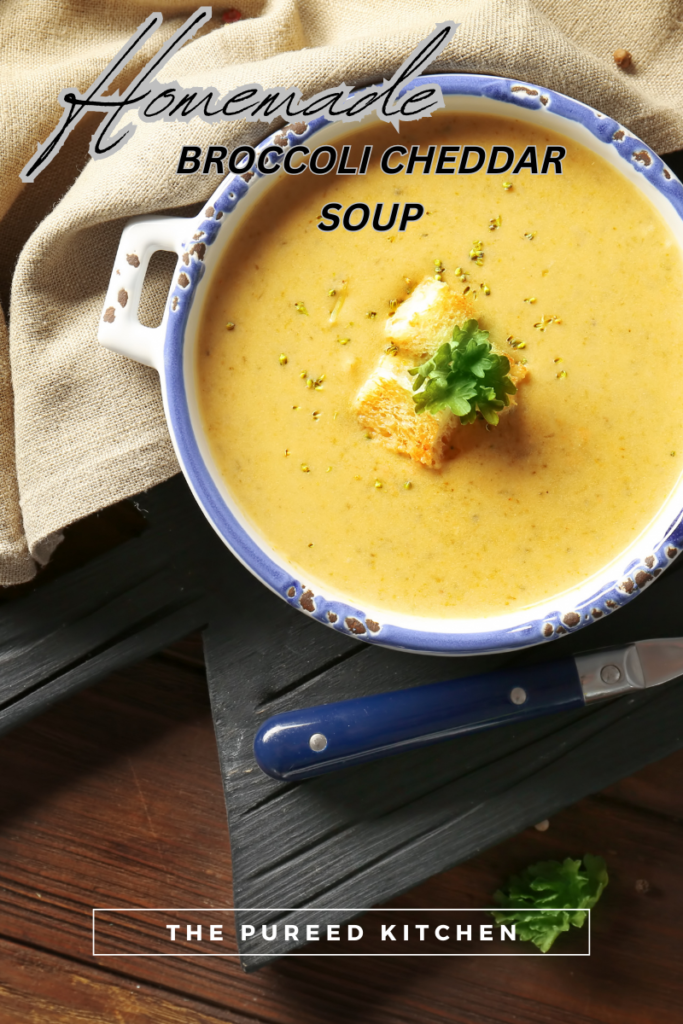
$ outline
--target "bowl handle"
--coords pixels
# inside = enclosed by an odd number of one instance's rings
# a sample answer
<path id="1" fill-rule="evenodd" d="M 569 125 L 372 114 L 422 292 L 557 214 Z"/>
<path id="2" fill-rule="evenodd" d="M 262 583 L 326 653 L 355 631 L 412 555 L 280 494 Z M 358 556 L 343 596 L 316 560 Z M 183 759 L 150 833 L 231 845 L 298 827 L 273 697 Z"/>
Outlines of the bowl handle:
<path id="1" fill-rule="evenodd" d="M 144 327 L 139 321 L 138 312 L 143 285 L 150 259 L 154 252 L 161 250 L 175 252 L 179 257 L 182 252 L 182 239 L 187 238 L 191 218 L 172 218 L 150 215 L 131 219 L 126 225 L 121 237 L 98 330 L 98 341 L 108 349 L 160 370 L 162 365 L 163 347 L 168 311 L 166 307 L 161 325 L 155 328 Z"/>

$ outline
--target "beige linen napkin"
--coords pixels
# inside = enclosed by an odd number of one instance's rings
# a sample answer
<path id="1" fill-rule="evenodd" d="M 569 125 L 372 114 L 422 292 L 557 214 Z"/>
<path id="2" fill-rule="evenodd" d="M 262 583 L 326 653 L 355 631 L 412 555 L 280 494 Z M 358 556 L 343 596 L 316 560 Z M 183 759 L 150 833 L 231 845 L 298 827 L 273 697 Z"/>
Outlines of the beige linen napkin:
<path id="1" fill-rule="evenodd" d="M 66 525 L 113 502 L 158 483 L 177 471 L 162 412 L 156 373 L 99 347 L 95 337 L 121 228 L 132 215 L 173 210 L 188 214 L 199 208 L 218 184 L 216 176 L 174 174 L 181 146 L 255 141 L 276 127 L 230 122 L 211 126 L 201 122 L 139 125 L 135 136 L 115 155 L 93 163 L 86 150 L 99 117 L 90 114 L 34 184 L 22 185 L 17 174 L 62 114 L 56 97 L 65 86 L 86 89 L 152 10 L 161 10 L 168 19 L 127 72 L 127 80 L 198 5 L 177 0 L 152 5 L 135 0 L 5 0 L 0 12 L 0 137 L 2 161 L 0 184 L 0 293 L 6 310 L 10 285 L 9 349 L 3 323 L 0 333 L 0 585 L 30 579 L 37 562 L 45 561 Z M 159 79 L 228 90 L 255 81 L 265 86 L 298 85 L 306 96 L 336 83 L 361 84 L 389 76 L 438 21 L 459 21 L 462 26 L 433 69 L 508 75 L 566 92 L 617 118 L 661 153 L 683 147 L 683 42 L 680 3 L 655 2 L 647 5 L 630 0 L 571 4 L 558 0 L 468 0 L 458 3 L 406 0 L 232 0 L 244 17 L 235 23 L 224 22 L 218 5 L 211 22 L 160 72 Z M 159 266 L 147 291 L 146 317 L 160 316 L 167 279 Z M 634 63 L 628 71 L 617 69 L 611 55 L 619 47 L 631 51 Z"/>

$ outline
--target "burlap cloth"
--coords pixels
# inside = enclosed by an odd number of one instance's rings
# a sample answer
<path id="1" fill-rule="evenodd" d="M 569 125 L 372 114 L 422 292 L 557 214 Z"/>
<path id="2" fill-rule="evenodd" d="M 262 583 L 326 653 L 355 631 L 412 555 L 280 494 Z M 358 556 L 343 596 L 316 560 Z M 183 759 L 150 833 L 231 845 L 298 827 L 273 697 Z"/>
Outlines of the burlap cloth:
<path id="1" fill-rule="evenodd" d="M 0 585 L 24 582 L 48 559 L 65 526 L 124 497 L 157 484 L 178 470 L 163 417 L 156 373 L 101 348 L 96 341 L 98 321 L 122 226 L 130 216 L 164 210 L 195 211 L 217 186 L 216 175 L 175 175 L 180 146 L 257 140 L 271 129 L 237 122 L 142 125 L 117 155 L 91 162 L 86 150 L 99 116 L 90 114 L 34 184 L 22 185 L 18 173 L 60 118 L 59 91 L 67 86 L 85 90 L 152 10 L 161 10 L 168 19 L 128 72 L 128 79 L 199 5 L 182 0 L 31 0 L 4 0 L 0 12 L 0 136 L 2 144 L 0 191 L 0 295 L 6 312 L 10 293 L 9 340 L 0 314 Z M 564 0 L 472 0 L 455 4 L 430 0 L 233 0 L 244 17 L 234 24 L 221 19 L 225 7 L 215 6 L 213 20 L 161 71 L 160 80 L 228 89 L 256 81 L 265 86 L 298 84 L 305 96 L 340 82 L 363 84 L 391 74 L 436 22 L 452 19 L 462 26 L 433 69 L 509 75 L 563 91 L 617 118 L 661 153 L 683 148 L 683 3 L 672 0 L 568 3 Z M 159 271 L 146 300 L 146 317 L 161 315 L 166 277 Z M 635 62 L 627 72 L 616 67 L 611 55 L 616 48 L 629 49 Z"/>

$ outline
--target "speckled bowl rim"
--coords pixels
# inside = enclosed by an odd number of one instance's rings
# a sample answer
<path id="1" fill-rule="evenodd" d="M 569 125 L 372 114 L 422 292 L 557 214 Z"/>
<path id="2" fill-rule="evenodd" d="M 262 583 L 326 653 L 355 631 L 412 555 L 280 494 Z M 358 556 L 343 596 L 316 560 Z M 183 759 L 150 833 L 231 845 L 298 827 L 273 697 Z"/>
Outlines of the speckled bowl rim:
<path id="1" fill-rule="evenodd" d="M 625 553 L 589 579 L 546 602 L 516 613 L 476 619 L 444 619 L 401 615 L 385 609 L 355 604 L 323 584 L 307 583 L 250 528 L 214 467 L 198 416 L 191 369 L 195 349 L 186 332 L 197 292 L 205 272 L 207 253 L 253 185 L 237 174 L 225 177 L 200 216 L 188 221 L 188 234 L 167 303 L 162 375 L 162 389 L 168 422 L 181 466 L 199 503 L 215 530 L 236 556 L 263 583 L 291 605 L 330 628 L 376 644 L 412 652 L 452 656 L 508 651 L 547 642 L 566 633 L 573 632 L 629 603 L 667 567 L 683 545 L 683 487 L 680 480 L 660 512 Z M 474 75 L 426 75 L 415 82 L 438 82 L 445 97 L 453 97 L 492 113 L 481 100 L 507 104 L 510 116 L 530 120 L 566 135 L 583 130 L 578 141 L 603 154 L 614 167 L 616 153 L 620 170 L 637 184 L 639 175 L 655 189 L 645 192 L 669 222 L 683 238 L 683 186 L 649 147 L 615 121 L 584 104 L 551 90 L 511 79 Z M 331 125 L 322 117 L 306 125 L 294 125 L 268 136 L 259 146 L 300 144 L 327 128 L 353 132 L 354 126 Z"/>

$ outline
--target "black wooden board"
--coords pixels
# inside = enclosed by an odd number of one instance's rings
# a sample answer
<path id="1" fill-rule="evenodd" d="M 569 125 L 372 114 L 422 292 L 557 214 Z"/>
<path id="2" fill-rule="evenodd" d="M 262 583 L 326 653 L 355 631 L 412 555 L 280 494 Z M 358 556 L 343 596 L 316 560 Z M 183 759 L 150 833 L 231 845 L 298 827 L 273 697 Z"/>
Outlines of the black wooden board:
<path id="1" fill-rule="evenodd" d="M 5 732 L 63 697 L 153 653 L 208 622 L 210 601 L 206 580 L 210 573 L 206 560 L 214 550 L 232 560 L 205 521 L 181 477 L 177 477 L 141 497 L 139 505 L 148 525 L 141 533 L 64 575 L 20 589 L 21 597 L 0 604 L 0 732 Z"/>
<path id="2" fill-rule="evenodd" d="M 433 658 L 383 650 L 329 631 L 294 611 L 251 580 L 225 588 L 222 615 L 213 616 L 205 634 L 205 656 L 228 811 L 232 850 L 235 907 L 371 908 L 683 746 L 683 681 L 650 692 L 446 742 L 300 783 L 281 783 L 267 777 L 255 766 L 252 739 L 266 716 L 285 710 L 370 693 L 377 693 L 478 672 L 506 663 L 524 664 L 610 644 L 683 633 L 683 574 L 675 566 L 632 604 L 591 627 L 524 654 L 468 658 Z M 258 935 L 242 944 L 244 969 L 253 970 L 286 951 L 284 942 L 264 941 Z M 249 923 L 302 923 L 296 912 L 249 914 Z M 356 915 L 336 912 L 315 916 L 320 923 L 337 923 Z"/>

